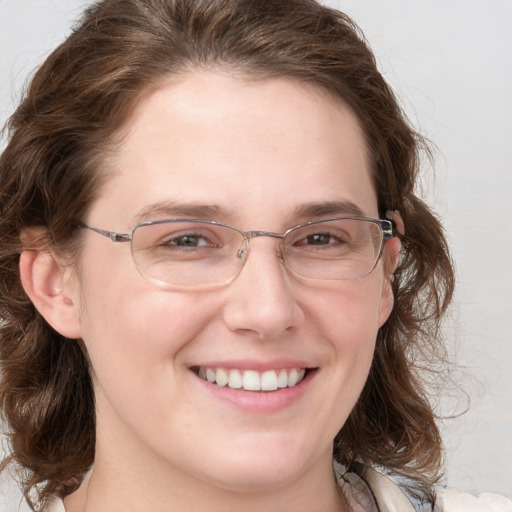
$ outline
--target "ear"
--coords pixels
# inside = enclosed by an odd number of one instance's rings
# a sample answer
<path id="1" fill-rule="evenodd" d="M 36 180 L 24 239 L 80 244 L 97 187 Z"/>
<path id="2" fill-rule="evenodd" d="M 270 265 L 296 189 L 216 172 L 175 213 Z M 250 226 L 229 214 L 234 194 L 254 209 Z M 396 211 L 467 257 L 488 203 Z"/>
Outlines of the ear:
<path id="1" fill-rule="evenodd" d="M 21 283 L 28 296 L 38 311 L 55 330 L 65 337 L 78 339 L 82 336 L 79 311 L 78 297 L 72 284 L 72 268 L 59 262 L 50 249 L 42 244 L 33 244 L 31 248 L 24 250 L 21 255 L 19 264 Z"/>
<path id="2" fill-rule="evenodd" d="M 399 263 L 401 247 L 401 238 L 405 233 L 405 228 L 403 220 L 399 212 L 387 210 L 386 214 L 386 218 L 395 222 L 397 236 L 387 241 L 383 250 L 384 272 L 390 276 L 394 274 Z"/>
<path id="3" fill-rule="evenodd" d="M 399 263 L 401 246 L 401 242 L 398 237 L 394 237 L 386 242 L 383 251 L 382 257 L 384 272 L 379 315 L 379 325 L 382 326 L 388 318 L 393 308 L 394 302 L 393 288 L 392 285 L 394 278 L 394 273 Z M 404 235 L 404 223 L 399 213 L 388 211 L 385 216 L 394 221 L 396 226 L 397 231 L 400 235 Z"/>

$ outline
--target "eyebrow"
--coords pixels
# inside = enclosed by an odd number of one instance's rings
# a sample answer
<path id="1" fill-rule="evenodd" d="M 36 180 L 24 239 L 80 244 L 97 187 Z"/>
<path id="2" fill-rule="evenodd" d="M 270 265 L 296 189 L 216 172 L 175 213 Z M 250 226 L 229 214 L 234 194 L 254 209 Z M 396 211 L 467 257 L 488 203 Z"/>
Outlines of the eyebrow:
<path id="1" fill-rule="evenodd" d="M 301 206 L 296 209 L 296 213 L 297 217 L 306 218 L 317 218 L 327 216 L 364 216 L 362 209 L 356 204 L 351 201 L 326 201 L 328 202 L 314 203 L 309 203 Z"/>
<path id="2" fill-rule="evenodd" d="M 182 217 L 195 218 L 209 220 L 223 220 L 234 216 L 233 212 L 219 205 L 214 204 L 192 203 L 194 202 L 181 203 L 172 200 L 168 200 L 148 205 L 139 210 L 134 217 L 135 224 L 147 220 L 152 220 L 155 216 L 171 218 Z M 324 202 L 303 204 L 296 208 L 295 213 L 295 218 L 306 219 L 315 219 L 328 216 L 364 216 L 362 209 L 356 204 L 351 201 L 328 201 Z"/>
<path id="3" fill-rule="evenodd" d="M 215 218 L 226 218 L 229 214 L 228 210 L 218 205 L 187 202 L 188 203 L 180 203 L 172 200 L 168 200 L 148 205 L 144 207 L 137 212 L 134 218 L 136 223 L 146 220 L 149 220 L 156 216 L 163 216 L 171 218 L 176 217 L 182 217 L 199 218 L 209 220 Z"/>

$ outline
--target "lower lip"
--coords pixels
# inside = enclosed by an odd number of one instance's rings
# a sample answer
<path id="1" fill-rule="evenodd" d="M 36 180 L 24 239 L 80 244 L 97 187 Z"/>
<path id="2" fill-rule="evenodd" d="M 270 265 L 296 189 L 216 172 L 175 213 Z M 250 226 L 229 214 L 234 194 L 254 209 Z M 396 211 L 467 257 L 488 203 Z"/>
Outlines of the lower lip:
<path id="1" fill-rule="evenodd" d="M 303 380 L 297 385 L 292 387 L 279 389 L 274 391 L 247 391 L 242 388 L 238 389 L 232 389 L 227 386 L 223 387 L 218 386 L 203 379 L 194 374 L 195 377 L 203 387 L 203 388 L 217 399 L 229 404 L 244 412 L 266 414 L 275 413 L 286 409 L 300 401 L 310 384 L 318 370 L 308 370 Z"/>

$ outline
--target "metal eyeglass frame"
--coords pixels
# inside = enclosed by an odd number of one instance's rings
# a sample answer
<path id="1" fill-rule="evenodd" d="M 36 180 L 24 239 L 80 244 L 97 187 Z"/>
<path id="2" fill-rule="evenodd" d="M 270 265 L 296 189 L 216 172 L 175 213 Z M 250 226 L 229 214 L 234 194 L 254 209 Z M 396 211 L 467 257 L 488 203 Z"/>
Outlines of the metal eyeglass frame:
<path id="1" fill-rule="evenodd" d="M 110 239 L 113 243 L 126 242 L 131 242 L 135 231 L 140 227 L 159 224 L 183 222 L 209 224 L 228 228 L 237 232 L 243 237 L 245 247 L 238 252 L 237 257 L 242 260 L 241 268 L 245 263 L 250 244 L 251 238 L 266 236 L 283 240 L 289 233 L 301 228 L 312 225 L 331 221 L 342 220 L 348 220 L 365 221 L 373 223 L 379 226 L 382 234 L 382 241 L 379 253 L 372 268 L 367 273 L 352 279 L 344 280 L 340 279 L 339 281 L 347 281 L 360 279 L 371 273 L 375 268 L 381 257 L 384 246 L 387 241 L 397 236 L 396 222 L 388 218 L 383 219 L 358 216 L 351 216 L 349 217 L 332 217 L 311 221 L 291 227 L 283 233 L 256 230 L 246 231 L 242 231 L 230 225 L 220 222 L 201 219 L 176 218 L 170 219 L 152 220 L 139 222 L 133 227 L 130 233 L 119 233 L 89 226 L 83 223 L 79 223 L 77 227 L 83 229 L 87 229 Z M 229 280 L 224 283 L 216 283 L 217 286 L 231 282 L 238 274 L 240 271 L 232 276 Z M 187 288 L 183 285 L 174 285 L 171 283 L 163 283 L 166 285 L 178 288 Z M 144 277 L 155 281 L 151 276 L 147 276 L 140 272 Z M 306 277 L 298 276 L 302 279 L 309 280 Z M 132 248 L 132 258 L 133 256 L 133 245 Z"/>

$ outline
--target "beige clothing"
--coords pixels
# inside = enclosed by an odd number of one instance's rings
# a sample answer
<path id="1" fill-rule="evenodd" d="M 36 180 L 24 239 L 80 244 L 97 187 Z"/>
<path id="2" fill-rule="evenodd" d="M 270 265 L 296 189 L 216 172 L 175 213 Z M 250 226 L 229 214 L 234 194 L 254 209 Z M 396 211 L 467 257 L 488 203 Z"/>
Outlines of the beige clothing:
<path id="1" fill-rule="evenodd" d="M 346 473 L 342 476 L 341 469 L 336 464 L 335 471 L 338 484 L 346 496 L 354 512 L 414 512 L 414 509 L 400 489 L 386 477 L 375 471 L 368 468 L 365 468 L 361 477 L 354 473 Z M 66 512 L 63 502 L 58 497 L 54 497 L 44 507 L 43 512 Z"/>
<path id="2" fill-rule="evenodd" d="M 407 498 L 400 488 L 387 477 L 371 468 L 360 466 L 356 473 L 342 473 L 342 469 L 335 464 L 335 472 L 338 484 L 346 496 L 354 512 L 415 512 L 416 510 L 413 505 Z M 437 512 L 467 512 L 471 511 L 486 512 L 512 512 L 512 501 L 500 495 L 489 493 L 485 493 L 478 497 L 456 489 L 447 489 L 440 500 L 441 508 L 436 508 Z M 54 497 L 44 507 L 43 512 L 67 512 L 61 499 Z"/>

